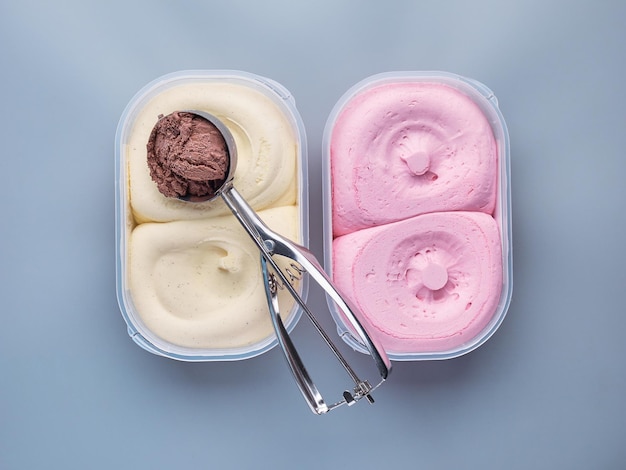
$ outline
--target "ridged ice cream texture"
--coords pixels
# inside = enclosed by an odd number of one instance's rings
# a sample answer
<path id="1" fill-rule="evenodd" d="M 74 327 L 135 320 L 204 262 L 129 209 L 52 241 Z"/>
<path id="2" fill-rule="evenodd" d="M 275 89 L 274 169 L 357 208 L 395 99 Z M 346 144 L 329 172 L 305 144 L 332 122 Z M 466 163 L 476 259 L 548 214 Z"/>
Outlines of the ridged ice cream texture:
<path id="1" fill-rule="evenodd" d="M 330 157 L 332 190 L 333 278 L 348 297 L 357 304 L 389 353 L 402 355 L 454 351 L 478 337 L 492 319 L 502 292 L 502 248 L 498 223 L 492 216 L 497 199 L 498 152 L 493 130 L 485 115 L 473 99 L 453 87 L 437 82 L 398 81 L 373 86 L 356 94 L 344 104 L 333 124 L 330 142 Z"/>
<path id="2" fill-rule="evenodd" d="M 356 96 L 348 102 L 338 115 L 333 127 L 330 145 L 332 179 L 333 229 L 335 237 L 364 228 L 400 220 L 424 213 L 437 211 L 464 210 L 492 213 L 495 205 L 497 156 L 495 139 L 489 123 L 479 107 L 467 96 L 449 86 L 433 83 L 408 83 L 381 84 Z"/>
<path id="3" fill-rule="evenodd" d="M 420 215 L 401 221 L 362 230 L 337 238 L 333 241 L 333 277 L 339 288 L 354 301 L 378 334 L 386 351 L 396 353 L 434 352 L 452 350 L 475 337 L 487 326 L 498 304 L 502 287 L 502 253 L 498 225 L 490 215 L 478 212 L 451 211 Z"/>
<path id="4" fill-rule="evenodd" d="M 255 210 L 295 204 L 297 193 L 296 169 L 298 149 L 292 126 L 282 110 L 269 98 L 262 93 L 250 87 L 238 84 L 205 82 L 180 85 L 163 91 L 144 106 L 136 118 L 127 147 L 128 165 L 130 184 L 130 200 L 134 218 L 139 222 L 161 222 L 185 219 L 195 219 L 227 214 L 229 210 L 220 200 L 192 204 L 162 195 L 152 180 L 146 161 L 146 145 L 159 116 L 182 110 L 199 110 L 214 115 L 226 125 L 234 138 L 238 156 L 237 168 L 233 182 L 235 187 Z"/>
<path id="5" fill-rule="evenodd" d="M 158 119 L 176 111 L 195 110 L 208 112 L 222 121 L 233 135 L 239 156 L 233 182 L 236 188 L 271 229 L 292 240 L 301 240 L 297 174 L 299 149 L 294 128 L 283 111 L 271 99 L 252 87 L 235 83 L 205 81 L 182 84 L 163 90 L 144 105 L 136 116 L 126 149 L 129 177 L 130 220 L 128 282 L 132 303 L 147 337 L 185 348 L 219 354 L 248 348 L 267 340 L 273 333 L 261 276 L 259 251 L 220 198 L 209 202 L 187 202 L 162 195 L 151 177 L 146 160 L 147 144 L 151 132 Z M 293 302 L 281 293 L 281 311 L 289 313 Z"/>
<path id="6" fill-rule="evenodd" d="M 260 267 L 259 250 L 233 216 L 218 216 L 204 219 L 176 221 L 159 224 L 149 223 L 139 225 L 132 233 L 130 244 L 131 257 L 129 282 L 134 304 L 143 321 L 150 331 L 162 339 L 183 347 L 221 349 L 236 348 L 256 343 L 273 334 Z M 298 218 L 296 206 L 284 206 L 258 212 L 259 216 L 276 231 L 293 240 L 299 236 L 295 222 Z M 283 311 L 288 313 L 293 304 L 291 297 L 282 289 L 279 299 Z"/>

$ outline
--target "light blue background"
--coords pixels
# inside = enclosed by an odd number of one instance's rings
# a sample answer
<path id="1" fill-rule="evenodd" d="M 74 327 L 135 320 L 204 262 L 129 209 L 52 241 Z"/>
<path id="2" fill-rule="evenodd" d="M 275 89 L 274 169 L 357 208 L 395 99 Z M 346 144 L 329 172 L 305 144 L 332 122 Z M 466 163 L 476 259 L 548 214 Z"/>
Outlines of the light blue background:
<path id="1" fill-rule="evenodd" d="M 0 230 L 0 469 L 225 468 L 623 469 L 626 464 L 626 306 L 626 248 L 626 125 L 626 3 L 615 1 L 444 1 L 192 2 L 109 1 L 105 2 L 4 0 L 0 5 L 1 187 L 4 200 Z M 397 363 L 389 381 L 376 395 L 376 405 L 364 403 L 319 417 L 309 413 L 277 351 L 240 363 L 184 364 L 147 354 L 129 339 L 115 298 L 113 143 L 118 118 L 134 93 L 156 77 L 179 69 L 241 69 L 278 80 L 294 94 L 309 136 L 312 249 L 321 257 L 321 142 L 324 123 L 336 100 L 354 83 L 374 73 L 395 70 L 444 70 L 479 79 L 495 91 L 510 129 L 512 159 L 514 267 L 514 298 L 503 326 L 484 346 L 464 357 L 437 363 Z M 295 339 L 307 347 L 315 343 L 312 331 L 299 327 Z M 326 309 L 324 297 L 315 290 L 309 297 L 315 311 Z"/>

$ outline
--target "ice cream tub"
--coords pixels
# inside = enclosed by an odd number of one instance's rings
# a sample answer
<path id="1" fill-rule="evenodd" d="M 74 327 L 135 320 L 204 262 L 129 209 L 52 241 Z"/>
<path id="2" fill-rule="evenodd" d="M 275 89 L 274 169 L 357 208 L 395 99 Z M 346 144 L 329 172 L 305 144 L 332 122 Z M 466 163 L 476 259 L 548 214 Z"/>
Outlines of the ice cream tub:
<path id="1" fill-rule="evenodd" d="M 175 197 L 167 192 L 180 189 L 180 184 L 192 186 L 185 175 L 209 174 L 205 163 L 189 160 L 179 161 L 166 171 L 160 167 L 159 149 L 180 144 L 183 132 L 172 127 L 171 122 L 184 118 L 189 110 L 216 116 L 227 129 L 237 150 L 237 161 L 232 184 L 268 227 L 279 234 L 304 246 L 308 245 L 307 155 L 305 130 L 293 97 L 285 87 L 270 79 L 246 72 L 226 70 L 176 72 L 160 77 L 145 86 L 130 100 L 119 120 L 115 140 L 116 257 L 116 288 L 119 307 L 131 337 L 139 346 L 157 355 L 184 361 L 221 361 L 251 358 L 271 349 L 277 343 L 268 308 L 261 270 L 259 251 L 222 199 L 198 202 L 192 198 Z M 296 325 L 302 311 L 287 295 L 281 302 L 288 331 Z M 306 299 L 308 287 L 306 279 L 294 279 L 296 290 Z"/>
<path id="2" fill-rule="evenodd" d="M 390 358 L 397 361 L 447 359 L 465 354 L 480 346 L 494 334 L 505 317 L 512 296 L 512 267 L 510 157 L 508 131 L 494 93 L 480 82 L 446 72 L 390 72 L 372 76 L 354 85 L 338 100 L 327 121 L 323 139 L 324 230 L 325 268 L 343 294 L 351 300 L 361 312 L 365 322 L 377 335 Z M 340 334 L 346 343 L 358 351 L 365 351 L 329 298 L 328 303 Z"/>

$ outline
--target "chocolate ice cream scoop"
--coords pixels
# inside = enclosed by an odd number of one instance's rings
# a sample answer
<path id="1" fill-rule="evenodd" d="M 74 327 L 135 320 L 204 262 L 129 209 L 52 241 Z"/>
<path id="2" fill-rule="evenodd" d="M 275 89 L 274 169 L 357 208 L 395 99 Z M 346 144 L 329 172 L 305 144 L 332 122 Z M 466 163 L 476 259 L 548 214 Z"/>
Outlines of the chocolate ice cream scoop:
<path id="1" fill-rule="evenodd" d="M 214 198 L 216 192 L 225 182 L 228 172 L 230 159 L 226 141 L 221 131 L 211 122 L 193 113 L 176 111 L 166 116 L 160 116 L 150 135 L 147 147 L 147 158 L 151 176 L 162 195 L 190 200 L 202 200 Z"/>

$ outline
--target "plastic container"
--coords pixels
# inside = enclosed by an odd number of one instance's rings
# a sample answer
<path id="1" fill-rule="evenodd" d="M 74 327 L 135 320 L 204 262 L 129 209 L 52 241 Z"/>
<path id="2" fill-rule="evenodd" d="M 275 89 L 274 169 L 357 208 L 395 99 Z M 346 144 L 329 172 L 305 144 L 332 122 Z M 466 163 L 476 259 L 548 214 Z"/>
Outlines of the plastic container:
<path id="1" fill-rule="evenodd" d="M 172 107 L 176 110 L 197 109 L 209 112 L 215 111 L 203 107 L 218 98 L 228 106 L 228 100 L 236 96 L 216 92 L 223 85 L 228 87 L 228 93 L 233 93 L 232 84 L 238 90 L 260 93 L 276 106 L 288 125 L 282 127 L 290 128 L 295 144 L 296 172 L 295 190 L 298 217 L 297 226 L 300 235 L 296 242 L 308 246 L 307 154 L 305 129 L 290 92 L 275 81 L 246 72 L 226 70 L 207 71 L 182 71 L 162 76 L 143 87 L 130 101 L 120 118 L 116 133 L 115 150 L 116 236 L 116 292 L 121 313 L 128 326 L 128 334 L 139 346 L 152 353 L 174 359 L 185 361 L 216 361 L 239 360 L 253 357 L 271 349 L 278 343 L 273 333 L 251 344 L 236 345 L 232 347 L 197 347 L 183 346 L 162 338 L 148 327 L 137 310 L 133 301 L 133 293 L 129 285 L 129 240 L 132 232 L 143 220 L 135 214 L 131 205 L 129 145 L 137 128 L 141 126 L 142 112 L 150 106 L 158 106 L 161 100 L 170 100 L 166 107 Z M 287 317 L 286 326 L 292 330 L 302 313 L 295 305 Z M 252 114 L 247 119 L 263 121 L 269 119 L 264 113 Z M 300 284 L 301 294 L 306 299 L 308 286 L 305 278 Z M 230 125 L 237 126 L 237 115 L 227 115 Z M 236 131 L 245 135 L 247 130 L 240 126 Z M 246 100 L 241 100 L 243 108 L 247 107 Z M 271 325 L 269 313 L 266 320 Z M 238 165 L 234 180 L 237 181 Z M 255 209 L 253 201 L 248 201 Z M 230 215 L 227 209 L 223 213 Z"/>
<path id="2" fill-rule="evenodd" d="M 387 351 L 391 360 L 400 361 L 450 359 L 468 353 L 481 345 L 493 335 L 503 321 L 510 303 L 512 290 L 511 198 L 509 140 L 507 128 L 496 98 L 492 91 L 484 85 L 474 80 L 446 72 L 430 71 L 391 72 L 375 75 L 361 81 L 348 90 L 335 105 L 327 121 L 324 133 L 323 156 L 324 230 L 325 268 L 332 278 L 333 272 L 332 182 L 331 167 L 331 135 L 339 115 L 349 102 L 359 95 L 380 85 L 404 82 L 425 82 L 446 85 L 455 89 L 469 97 L 483 112 L 492 128 L 496 143 L 498 165 L 495 210 L 492 214 L 499 227 L 502 251 L 502 287 L 496 309 L 486 327 L 478 334 L 470 338 L 466 338 L 462 344 L 446 350 L 421 351 L 397 353 Z M 364 348 L 353 336 L 343 321 L 332 301 L 328 298 L 328 303 L 340 335 L 348 345 L 360 352 L 365 352 Z"/>

